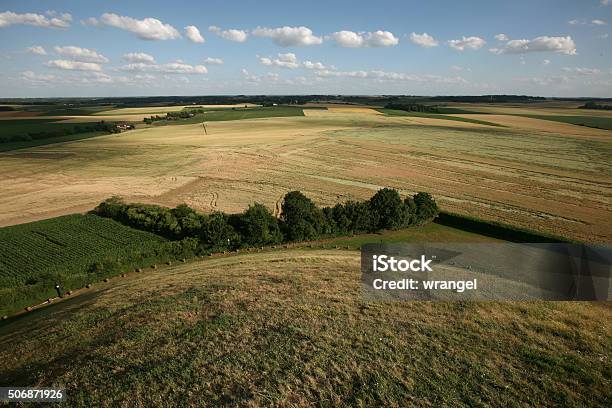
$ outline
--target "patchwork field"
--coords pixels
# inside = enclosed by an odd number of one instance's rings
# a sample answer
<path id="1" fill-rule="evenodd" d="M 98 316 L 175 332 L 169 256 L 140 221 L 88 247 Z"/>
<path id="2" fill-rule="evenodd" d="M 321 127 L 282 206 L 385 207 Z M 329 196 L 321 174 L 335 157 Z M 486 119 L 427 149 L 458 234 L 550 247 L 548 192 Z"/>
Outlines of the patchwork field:
<path id="1" fill-rule="evenodd" d="M 590 407 L 607 406 L 610 386 L 610 353 L 612 308 L 606 302 L 503 302 L 366 302 L 361 296 L 358 251 L 294 249 L 208 259 L 137 273 L 96 285 L 85 293 L 0 324 L 0 384 L 65 387 L 72 406 L 185 406 L 274 406 L 278 405 L 389 406 L 579 406 Z"/>
<path id="2" fill-rule="evenodd" d="M 322 205 L 353 199 L 364 199 L 383 186 L 395 187 L 405 194 L 421 191 L 431 191 L 444 209 L 591 242 L 611 242 L 612 170 L 608 159 L 612 156 L 612 142 L 609 131 L 515 116 L 504 116 L 515 120 L 498 127 L 429 117 L 389 116 L 363 113 L 360 107 L 358 112 L 342 109 L 316 112 L 314 116 L 302 116 L 207 122 L 208 136 L 200 124 L 159 126 L 79 141 L 0 154 L 0 171 L 4 176 L 0 183 L 0 225 L 7 225 L 90 209 L 104 198 L 118 194 L 129 200 L 157 203 L 172 206 L 184 202 L 200 210 L 238 212 L 254 201 L 274 209 L 287 191 L 299 189 Z M 482 115 L 483 120 L 494 121 L 496 115 Z M 532 125 L 533 121 L 546 124 L 546 128 Z"/>

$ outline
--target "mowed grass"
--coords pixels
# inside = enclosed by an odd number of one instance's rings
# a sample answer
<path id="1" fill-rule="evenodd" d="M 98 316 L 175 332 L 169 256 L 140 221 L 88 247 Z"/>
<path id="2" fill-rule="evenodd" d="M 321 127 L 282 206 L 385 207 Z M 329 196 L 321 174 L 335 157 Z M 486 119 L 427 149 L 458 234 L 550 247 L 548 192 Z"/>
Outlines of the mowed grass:
<path id="1" fill-rule="evenodd" d="M 74 214 L 26 224 L 0 228 L 0 314 L 6 314 L 37 303 L 55 295 L 54 283 L 58 281 L 65 290 L 78 288 L 101 278 L 88 268 L 95 262 L 102 261 L 111 256 L 127 256 L 133 252 L 157 247 L 166 240 L 156 235 L 130 228 L 112 220 L 92 215 Z"/>
<path id="2" fill-rule="evenodd" d="M 392 231 L 386 231 L 379 233 L 357 235 L 348 237 L 340 237 L 322 241 L 320 245 L 328 247 L 333 247 L 337 246 L 343 249 L 359 249 L 364 245 L 370 243 L 401 243 L 446 242 L 450 243 L 463 242 L 479 243 L 480 242 L 495 242 L 500 240 L 482 235 L 447 226 L 437 224 L 432 222 L 425 225 Z"/>
<path id="3" fill-rule="evenodd" d="M 427 118 L 447 120 L 457 121 L 497 127 L 503 127 L 503 126 L 492 122 L 468 118 L 462 117 L 453 116 L 449 116 L 444 114 L 426 113 L 420 112 L 412 112 L 400 110 L 388 109 L 376 109 L 376 110 L 389 116 L 406 116 Z M 451 111 L 447 113 L 456 113 L 451 110 Z M 449 110 L 450 108 L 446 109 Z"/>
<path id="4" fill-rule="evenodd" d="M 84 294 L 0 324 L 0 384 L 66 387 L 69 406 L 413 406 L 488 406 L 511 407 L 538 406 L 607 407 L 610 397 L 611 308 L 609 303 L 545 302 L 516 303 L 482 302 L 367 302 L 361 294 L 358 252 L 298 249 L 245 254 L 202 260 L 128 276 L 99 285 Z"/>

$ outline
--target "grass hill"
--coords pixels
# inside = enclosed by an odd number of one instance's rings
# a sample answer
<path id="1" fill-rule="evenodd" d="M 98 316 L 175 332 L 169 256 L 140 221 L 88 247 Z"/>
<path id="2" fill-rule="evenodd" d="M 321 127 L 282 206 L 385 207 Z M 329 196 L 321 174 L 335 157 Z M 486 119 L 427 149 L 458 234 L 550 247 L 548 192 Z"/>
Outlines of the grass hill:
<path id="1" fill-rule="evenodd" d="M 523 303 L 503 302 L 366 302 L 362 298 L 359 275 L 359 251 L 297 248 L 209 258 L 117 278 L 64 301 L 0 323 L 0 384 L 65 387 L 71 406 L 282 406 L 510 406 L 607 406 L 610 398 L 610 355 L 612 310 L 609 303 L 543 302 Z"/>

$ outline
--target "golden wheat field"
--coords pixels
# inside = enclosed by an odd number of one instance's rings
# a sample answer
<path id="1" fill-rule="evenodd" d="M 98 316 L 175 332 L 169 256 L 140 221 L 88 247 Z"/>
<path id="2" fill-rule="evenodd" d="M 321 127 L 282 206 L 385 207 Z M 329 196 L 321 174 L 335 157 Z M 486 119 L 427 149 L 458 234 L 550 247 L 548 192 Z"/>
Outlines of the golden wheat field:
<path id="1" fill-rule="evenodd" d="M 506 125 L 499 127 L 431 118 L 386 116 L 362 107 L 310 111 L 303 117 L 268 118 L 208 123 L 206 136 L 200 124 L 154 127 L 73 142 L 0 153 L 0 190 L 0 225 L 10 225 L 67 213 L 87 211 L 109 196 L 120 195 L 129 200 L 173 206 L 183 202 L 199 210 L 236 212 L 255 202 L 260 202 L 279 212 L 281 197 L 290 190 L 300 190 L 322 205 L 369 197 L 376 190 L 385 186 L 396 188 L 403 194 L 430 191 L 443 209 L 591 242 L 612 242 L 612 224 L 610 214 L 612 203 L 612 142 L 610 131 L 534 119 L 500 115 L 482 115 Z"/>

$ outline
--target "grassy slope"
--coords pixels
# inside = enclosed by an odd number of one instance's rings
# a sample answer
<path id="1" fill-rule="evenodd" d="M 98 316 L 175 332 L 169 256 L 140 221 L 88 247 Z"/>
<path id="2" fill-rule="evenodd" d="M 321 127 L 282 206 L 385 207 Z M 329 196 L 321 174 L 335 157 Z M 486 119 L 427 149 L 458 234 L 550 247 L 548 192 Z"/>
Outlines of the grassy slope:
<path id="1" fill-rule="evenodd" d="M 60 282 L 65 290 L 81 287 L 87 283 L 101 279 L 95 274 L 90 274 L 87 270 L 93 262 L 100 261 L 111 255 L 126 255 L 133 251 L 155 247 L 166 240 L 153 234 L 133 229 L 112 220 L 92 215 L 75 214 L 14 226 L 0 228 L 0 314 L 17 310 L 42 301 L 48 297 L 55 296 L 54 282 Z"/>
<path id="2" fill-rule="evenodd" d="M 208 259 L 133 275 L 98 285 L 82 295 L 0 324 L 0 384 L 66 387 L 71 406 L 121 405 L 126 406 L 252 405 L 389 406 L 606 406 L 610 397 L 611 304 L 563 302 L 514 303 L 410 302 L 375 303 L 363 301 L 359 280 L 359 253 L 352 251 L 294 249 Z"/>
<path id="3" fill-rule="evenodd" d="M 376 110 L 389 116 L 403 116 L 420 117 L 427 118 L 448 120 L 464 122 L 472 123 L 491 126 L 502 127 L 501 125 L 491 122 L 467 118 L 444 115 L 444 114 L 423 113 L 417 112 L 410 112 L 401 110 L 385 109 L 376 109 Z"/>

